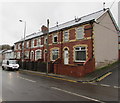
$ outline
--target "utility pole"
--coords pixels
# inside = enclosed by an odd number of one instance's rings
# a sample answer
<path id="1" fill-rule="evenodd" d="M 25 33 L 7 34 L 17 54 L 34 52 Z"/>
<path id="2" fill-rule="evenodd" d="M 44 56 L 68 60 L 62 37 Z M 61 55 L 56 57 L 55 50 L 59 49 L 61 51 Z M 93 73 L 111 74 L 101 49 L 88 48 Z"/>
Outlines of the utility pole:
<path id="1" fill-rule="evenodd" d="M 22 70 L 23 68 L 24 58 L 25 50 L 24 52 L 25 46 L 25 41 L 26 29 L 26 21 L 20 20 L 18 21 L 23 22 L 24 22 L 24 38 L 22 48 Z"/>
<path id="2" fill-rule="evenodd" d="M 46 71 L 46 75 L 48 75 L 48 70 L 49 66 L 48 68 L 49 64 L 48 65 L 49 61 L 48 62 L 49 55 L 49 45 L 48 41 L 49 43 L 48 37 L 49 39 L 49 19 L 47 19 L 47 30 L 48 28 L 47 33 L 47 41 L 46 45 L 47 53 L 47 62 Z"/>

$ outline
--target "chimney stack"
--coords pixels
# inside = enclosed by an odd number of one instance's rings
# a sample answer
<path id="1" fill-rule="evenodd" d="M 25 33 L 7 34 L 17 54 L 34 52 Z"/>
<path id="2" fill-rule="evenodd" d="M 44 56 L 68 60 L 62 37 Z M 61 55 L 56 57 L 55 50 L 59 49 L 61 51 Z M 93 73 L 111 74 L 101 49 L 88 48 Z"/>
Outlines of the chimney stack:
<path id="1" fill-rule="evenodd" d="M 48 29 L 44 24 L 41 28 L 41 30 L 43 33 L 47 33 Z"/>

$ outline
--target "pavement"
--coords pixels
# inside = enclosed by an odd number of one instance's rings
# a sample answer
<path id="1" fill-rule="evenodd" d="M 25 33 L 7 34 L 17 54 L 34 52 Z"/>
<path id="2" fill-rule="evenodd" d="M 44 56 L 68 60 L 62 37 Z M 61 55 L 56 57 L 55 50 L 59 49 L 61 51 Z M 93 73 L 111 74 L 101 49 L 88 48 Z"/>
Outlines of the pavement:
<path id="1" fill-rule="evenodd" d="M 30 73 L 30 74 L 43 76 L 56 79 L 59 79 L 71 82 L 78 82 L 85 83 L 98 82 L 110 75 L 112 70 L 117 69 L 115 68 L 120 68 L 120 62 L 118 62 L 111 65 L 107 65 L 109 66 L 104 67 L 93 72 L 86 75 L 86 76 L 78 78 L 68 76 L 56 74 L 50 73 L 47 74 L 43 72 L 33 71 L 20 69 L 20 72 L 25 73 Z"/>

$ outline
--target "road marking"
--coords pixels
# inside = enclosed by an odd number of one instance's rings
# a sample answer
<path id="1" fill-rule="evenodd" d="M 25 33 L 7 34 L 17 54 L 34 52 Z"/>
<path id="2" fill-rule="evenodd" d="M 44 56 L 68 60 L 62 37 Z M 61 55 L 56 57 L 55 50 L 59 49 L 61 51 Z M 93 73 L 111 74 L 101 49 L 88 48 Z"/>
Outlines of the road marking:
<path id="1" fill-rule="evenodd" d="M 3 101 L 0 97 L 0 103 Z"/>
<path id="2" fill-rule="evenodd" d="M 110 87 L 110 85 L 102 84 L 100 84 L 101 86 Z"/>
<path id="3" fill-rule="evenodd" d="M 24 72 L 31 73 L 31 74 L 40 76 L 52 78 L 62 80 L 70 82 L 72 82 L 76 83 L 78 81 L 68 79 L 57 77 L 47 75 L 43 74 L 39 74 L 27 71 L 21 71 L 19 72 Z"/>
<path id="4" fill-rule="evenodd" d="M 102 80 L 111 74 L 113 73 L 111 72 L 109 72 L 107 73 L 98 79 L 97 80 L 97 81 L 101 81 Z"/>
<path id="5" fill-rule="evenodd" d="M 120 87 L 116 86 L 113 87 L 116 88 L 120 88 Z"/>
<path id="6" fill-rule="evenodd" d="M 18 76 L 17 77 L 22 79 L 25 80 L 32 82 L 36 82 L 36 81 L 29 79 Z"/>
<path id="7" fill-rule="evenodd" d="M 89 83 L 90 84 L 95 85 L 99 85 L 96 83 L 91 83 L 93 82 Z"/>
<path id="8" fill-rule="evenodd" d="M 106 103 L 105 102 L 95 99 L 85 96 L 75 93 L 68 91 L 58 88 L 54 87 L 50 87 L 53 89 L 61 91 L 69 94 L 77 96 L 90 100 L 102 103 Z"/>

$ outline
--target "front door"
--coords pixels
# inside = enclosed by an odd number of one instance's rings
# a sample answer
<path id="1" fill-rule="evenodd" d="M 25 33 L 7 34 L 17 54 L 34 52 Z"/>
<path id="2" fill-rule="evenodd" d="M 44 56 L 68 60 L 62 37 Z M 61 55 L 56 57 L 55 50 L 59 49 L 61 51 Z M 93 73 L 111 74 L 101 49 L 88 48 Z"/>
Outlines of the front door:
<path id="1" fill-rule="evenodd" d="M 69 55 L 68 50 L 65 50 L 64 53 L 64 64 L 68 64 L 69 60 Z"/>

